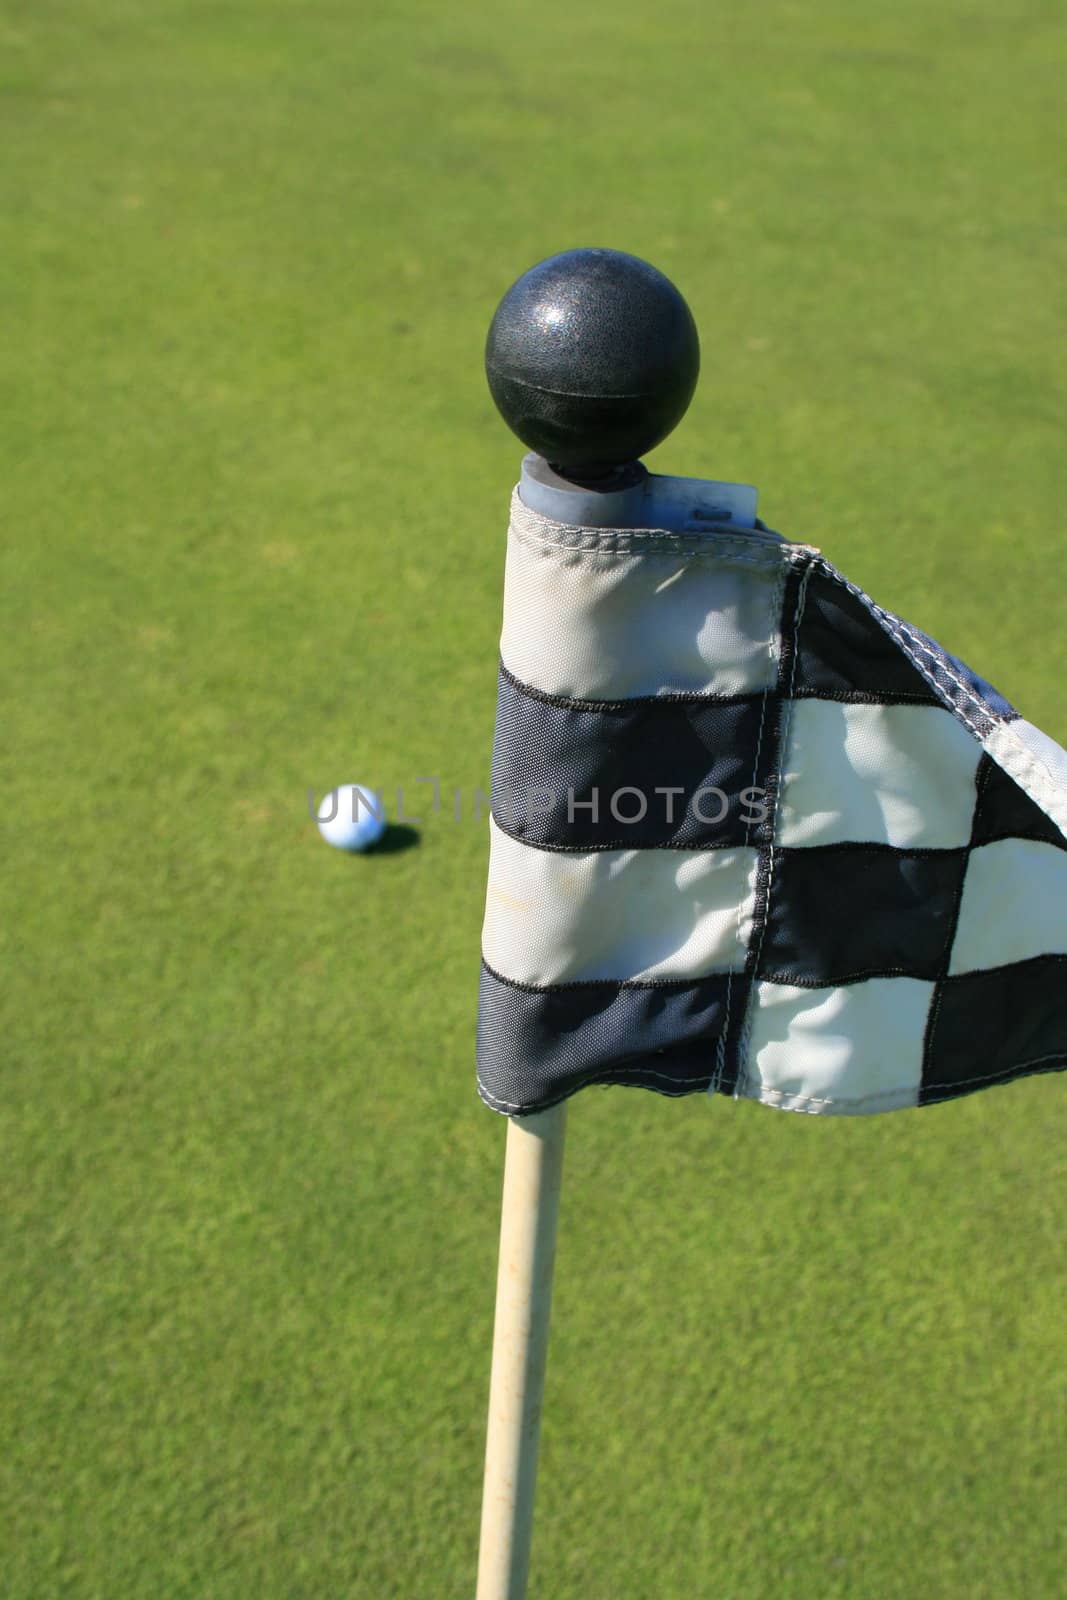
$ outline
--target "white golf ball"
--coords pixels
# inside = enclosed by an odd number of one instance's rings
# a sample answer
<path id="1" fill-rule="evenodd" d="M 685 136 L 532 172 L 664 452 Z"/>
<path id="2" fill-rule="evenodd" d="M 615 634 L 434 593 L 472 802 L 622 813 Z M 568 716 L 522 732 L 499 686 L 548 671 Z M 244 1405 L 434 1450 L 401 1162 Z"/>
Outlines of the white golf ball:
<path id="1" fill-rule="evenodd" d="M 340 785 L 325 796 L 318 809 L 318 829 L 324 840 L 334 847 L 352 852 L 366 851 L 380 840 L 386 829 L 384 805 L 371 789 L 355 784 Z"/>

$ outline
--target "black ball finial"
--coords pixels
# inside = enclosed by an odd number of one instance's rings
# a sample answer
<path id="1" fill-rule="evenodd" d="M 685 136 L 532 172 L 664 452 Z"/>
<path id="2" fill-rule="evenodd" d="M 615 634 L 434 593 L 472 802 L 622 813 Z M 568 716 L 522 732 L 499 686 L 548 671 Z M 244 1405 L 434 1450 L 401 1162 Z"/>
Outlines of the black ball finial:
<path id="1" fill-rule="evenodd" d="M 548 258 L 524 273 L 504 296 L 494 316 L 486 344 L 486 372 L 493 399 L 508 425 L 528 447 L 568 478 L 595 478 L 631 462 L 663 440 L 682 417 L 694 392 L 699 369 L 699 341 L 693 318 L 682 295 L 662 273 L 641 259 L 616 250 L 588 248 L 571 250 Z"/>

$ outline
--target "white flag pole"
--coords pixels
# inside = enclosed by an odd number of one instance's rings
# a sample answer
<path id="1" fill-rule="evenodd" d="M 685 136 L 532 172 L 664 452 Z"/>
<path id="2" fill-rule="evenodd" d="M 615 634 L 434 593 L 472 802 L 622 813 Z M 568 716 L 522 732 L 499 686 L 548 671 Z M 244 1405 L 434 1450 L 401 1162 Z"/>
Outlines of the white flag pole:
<path id="1" fill-rule="evenodd" d="M 564 252 L 532 267 L 515 282 L 497 307 L 486 344 L 486 373 L 491 393 L 505 421 L 527 446 L 519 488 L 521 501 L 543 515 L 573 527 L 631 528 L 689 526 L 693 506 L 652 505 L 648 471 L 638 459 L 668 434 L 688 406 L 699 370 L 699 341 L 690 310 L 674 285 L 649 264 L 617 250 L 588 249 Z M 565 1129 L 565 1101 L 546 1112 L 509 1120 L 506 1157 L 477 1600 L 525 1600 Z M 754 514 L 755 498 L 750 490 L 736 504 Z"/>
<path id="2" fill-rule="evenodd" d="M 539 1439 L 546 1364 L 566 1116 L 565 1101 L 544 1112 L 508 1120 L 478 1575 L 476 1600 L 524 1600 L 527 1588 Z"/>

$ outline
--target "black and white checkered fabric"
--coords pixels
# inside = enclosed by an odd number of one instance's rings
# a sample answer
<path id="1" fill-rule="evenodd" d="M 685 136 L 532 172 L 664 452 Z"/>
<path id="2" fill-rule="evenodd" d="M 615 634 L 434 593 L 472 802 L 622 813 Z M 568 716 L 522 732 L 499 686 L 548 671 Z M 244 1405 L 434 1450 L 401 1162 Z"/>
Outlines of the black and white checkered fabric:
<path id="1" fill-rule="evenodd" d="M 1067 756 L 959 661 L 848 583 L 817 551 L 762 529 L 620 530 L 571 527 L 531 512 L 515 493 L 509 528 L 478 1032 L 478 1090 L 489 1107 L 512 1116 L 544 1109 L 589 1084 L 639 1085 L 669 1095 L 714 1091 L 808 1113 L 867 1113 L 921 1105 L 1067 1064 Z"/>

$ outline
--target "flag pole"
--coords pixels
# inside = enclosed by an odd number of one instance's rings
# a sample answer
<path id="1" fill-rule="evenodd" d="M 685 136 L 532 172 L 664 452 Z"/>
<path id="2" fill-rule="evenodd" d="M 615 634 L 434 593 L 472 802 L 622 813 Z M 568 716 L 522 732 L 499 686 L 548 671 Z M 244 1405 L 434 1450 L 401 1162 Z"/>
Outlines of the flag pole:
<path id="1" fill-rule="evenodd" d="M 534 266 L 513 285 L 496 309 L 486 344 L 486 374 L 491 393 L 505 421 L 527 446 L 518 493 L 525 507 L 571 527 L 632 528 L 646 526 L 648 472 L 638 458 L 668 434 L 687 408 L 699 370 L 699 341 L 691 313 L 675 286 L 648 264 L 621 252 L 593 249 L 567 252 Z M 507 1138 L 479 1563 L 476 1600 L 525 1600 L 527 1584 L 564 1141 L 566 1101 L 546 1111 L 509 1119 Z M 494 1029 L 484 1032 L 485 1047 L 491 1050 Z"/>
<path id="2" fill-rule="evenodd" d="M 566 1120 L 565 1101 L 546 1111 L 508 1119 L 477 1588 L 475 1600 L 523 1600 L 526 1596 L 547 1351 Z"/>

